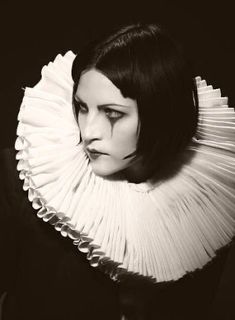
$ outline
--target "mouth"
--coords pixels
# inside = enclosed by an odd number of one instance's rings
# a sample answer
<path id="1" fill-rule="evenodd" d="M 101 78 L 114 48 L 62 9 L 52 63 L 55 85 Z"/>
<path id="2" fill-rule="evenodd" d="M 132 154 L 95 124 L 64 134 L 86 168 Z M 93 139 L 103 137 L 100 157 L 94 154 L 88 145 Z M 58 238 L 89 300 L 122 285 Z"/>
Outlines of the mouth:
<path id="1" fill-rule="evenodd" d="M 92 149 L 86 148 L 86 152 L 90 159 L 94 160 L 103 155 L 108 155 L 105 153 L 99 152 L 98 150 L 94 149 Z"/>

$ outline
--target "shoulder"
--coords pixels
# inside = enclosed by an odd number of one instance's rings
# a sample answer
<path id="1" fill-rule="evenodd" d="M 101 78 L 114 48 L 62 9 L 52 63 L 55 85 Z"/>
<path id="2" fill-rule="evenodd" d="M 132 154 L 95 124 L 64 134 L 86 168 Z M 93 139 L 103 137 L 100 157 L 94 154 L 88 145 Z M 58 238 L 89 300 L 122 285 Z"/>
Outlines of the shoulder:
<path id="1" fill-rule="evenodd" d="M 166 282 L 162 282 L 157 284 L 147 283 L 143 280 L 121 283 L 119 285 L 120 300 L 122 309 L 125 315 L 133 310 L 140 314 L 148 315 L 151 319 L 160 318 L 165 320 L 172 319 L 214 319 L 210 317 L 217 301 L 216 297 L 218 294 L 218 287 L 221 282 L 222 277 L 225 277 L 224 272 L 228 263 L 228 256 L 233 248 L 231 246 L 223 248 L 211 262 L 203 268 L 188 274 L 176 281 Z M 224 312 L 225 309 L 221 302 L 218 306 L 220 312 Z M 228 278 L 227 282 L 231 281 L 231 275 L 227 274 Z M 231 264 L 228 265 L 231 272 Z M 222 296 L 225 297 L 224 291 Z M 191 310 L 194 310 L 193 315 Z M 219 299 L 222 292 L 220 293 Z"/>

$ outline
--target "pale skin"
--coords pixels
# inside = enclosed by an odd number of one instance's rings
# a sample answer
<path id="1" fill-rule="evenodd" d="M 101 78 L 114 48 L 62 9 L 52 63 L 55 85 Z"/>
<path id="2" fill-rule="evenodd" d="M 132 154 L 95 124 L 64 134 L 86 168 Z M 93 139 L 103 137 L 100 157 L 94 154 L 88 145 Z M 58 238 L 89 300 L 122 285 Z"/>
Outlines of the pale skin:
<path id="1" fill-rule="evenodd" d="M 95 69 L 91 69 L 82 73 L 75 96 L 75 107 L 78 108 L 78 122 L 81 133 L 81 136 L 84 149 L 90 159 L 90 163 L 95 174 L 102 176 L 110 176 L 125 171 L 126 169 L 131 170 L 137 165 L 138 161 L 135 155 L 138 140 L 139 130 L 139 118 L 137 105 L 136 101 L 130 98 L 123 97 L 121 91 L 102 73 Z M 88 151 L 94 149 L 98 152 L 106 154 L 93 155 L 95 154 Z"/>

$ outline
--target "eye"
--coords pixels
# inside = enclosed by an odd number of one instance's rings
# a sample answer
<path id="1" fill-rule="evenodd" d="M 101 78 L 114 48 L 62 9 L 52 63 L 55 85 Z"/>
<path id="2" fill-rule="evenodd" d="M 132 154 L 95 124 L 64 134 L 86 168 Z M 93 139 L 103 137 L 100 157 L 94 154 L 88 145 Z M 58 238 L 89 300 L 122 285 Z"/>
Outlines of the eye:
<path id="1" fill-rule="evenodd" d="M 80 102 L 79 104 L 78 108 L 78 112 L 83 113 L 83 114 L 88 112 L 88 108 L 84 105 L 83 106 Z"/>
<path id="2" fill-rule="evenodd" d="M 106 110 L 105 108 L 105 113 L 109 119 L 114 119 L 116 120 L 122 117 L 123 117 L 124 114 L 122 112 L 115 110 L 107 108 Z"/>
<path id="3" fill-rule="evenodd" d="M 79 112 L 80 113 L 87 113 L 88 111 L 88 110 L 87 106 L 81 103 L 75 99 L 74 100 L 74 105 L 77 116 Z"/>

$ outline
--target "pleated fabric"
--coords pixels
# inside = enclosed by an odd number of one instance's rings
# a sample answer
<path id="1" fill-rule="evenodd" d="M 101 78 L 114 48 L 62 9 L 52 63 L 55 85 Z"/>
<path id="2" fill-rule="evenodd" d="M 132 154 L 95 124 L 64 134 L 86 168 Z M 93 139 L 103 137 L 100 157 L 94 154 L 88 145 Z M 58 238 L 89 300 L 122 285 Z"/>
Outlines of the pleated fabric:
<path id="1" fill-rule="evenodd" d="M 79 128 L 74 116 L 72 106 L 72 96 L 73 82 L 71 76 L 71 68 L 75 55 L 70 51 L 63 56 L 59 54 L 54 61 L 43 67 L 41 80 L 35 87 L 26 89 L 19 113 L 16 144 L 19 176 L 23 181 L 23 189 L 28 192 L 28 197 L 38 217 L 49 223 L 65 237 L 70 237 L 79 250 L 85 253 L 91 265 L 99 268 L 110 275 L 113 280 L 118 280 L 131 275 L 145 278 L 157 283 L 179 279 L 187 273 L 203 267 L 216 255 L 216 251 L 229 243 L 234 235 L 235 221 L 235 113 L 233 108 L 228 107 L 227 98 L 221 97 L 220 89 L 214 89 L 199 77 L 196 78 L 199 96 L 199 122 L 197 132 L 189 146 L 182 154 L 182 159 L 190 158 L 190 161 L 185 161 L 177 173 L 169 178 L 154 182 L 147 181 L 137 184 L 122 180 L 113 181 L 94 175 L 81 143 Z"/>

